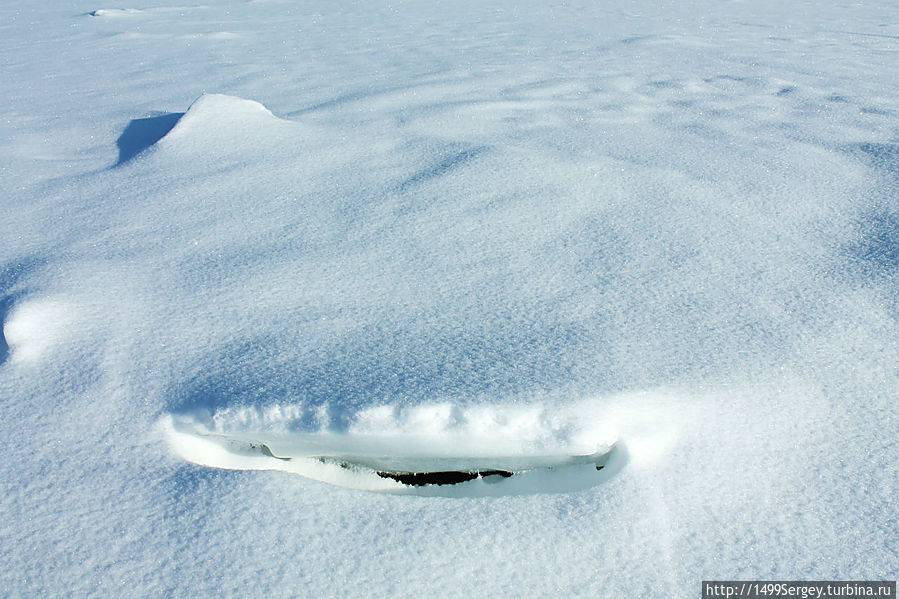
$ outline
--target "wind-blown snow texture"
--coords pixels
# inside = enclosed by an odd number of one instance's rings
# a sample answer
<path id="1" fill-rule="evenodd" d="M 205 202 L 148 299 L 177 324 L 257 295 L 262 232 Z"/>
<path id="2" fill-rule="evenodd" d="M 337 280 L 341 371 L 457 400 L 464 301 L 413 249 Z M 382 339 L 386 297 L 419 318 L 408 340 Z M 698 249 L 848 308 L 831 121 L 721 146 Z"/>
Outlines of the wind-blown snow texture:
<path id="1" fill-rule="evenodd" d="M 700 579 L 895 579 L 897 575 L 897 416 L 899 313 L 899 5 L 895 2 L 571 2 L 375 2 L 355 4 L 266 0 L 173 5 L 127 0 L 108 6 L 79 2 L 7 3 L 0 8 L 2 219 L 0 230 L 0 434 L 1 440 L 0 595 L 265 596 L 698 596 Z M 215 470 L 184 462 L 167 446 L 159 424 L 172 414 L 206 418 L 222 430 L 453 435 L 458 430 L 520 427 L 521 442 L 585 429 L 611 431 L 627 450 L 627 464 L 601 484 L 577 491 L 485 497 L 409 497 L 341 488 L 282 472 Z"/>

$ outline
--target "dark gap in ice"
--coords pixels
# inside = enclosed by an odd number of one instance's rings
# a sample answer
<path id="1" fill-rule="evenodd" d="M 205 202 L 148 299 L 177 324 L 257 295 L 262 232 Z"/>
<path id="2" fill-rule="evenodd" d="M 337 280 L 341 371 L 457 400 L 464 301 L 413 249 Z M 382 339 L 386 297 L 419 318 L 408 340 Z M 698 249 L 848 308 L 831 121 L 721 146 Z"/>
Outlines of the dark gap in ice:
<path id="1" fill-rule="evenodd" d="M 513 477 L 513 472 L 502 470 L 488 469 L 489 470 L 462 471 L 407 472 L 377 471 L 378 476 L 394 480 L 403 484 L 413 486 L 436 485 L 451 485 L 491 476 L 499 476 L 505 478 Z"/>
<path id="2" fill-rule="evenodd" d="M 119 151 L 117 166 L 127 162 L 141 152 L 154 144 L 167 134 L 175 125 L 184 113 L 165 113 L 159 115 L 131 120 L 117 140 L 117 144 Z"/>
<path id="3" fill-rule="evenodd" d="M 440 485 L 452 485 L 477 479 L 497 476 L 503 478 L 511 478 L 515 473 L 511 471 L 498 469 L 483 469 L 481 470 L 463 470 L 441 471 L 411 472 L 377 471 L 378 476 L 394 480 L 403 484 L 411 486 Z M 603 469 L 605 465 L 598 464 L 594 467 L 598 471 Z"/>

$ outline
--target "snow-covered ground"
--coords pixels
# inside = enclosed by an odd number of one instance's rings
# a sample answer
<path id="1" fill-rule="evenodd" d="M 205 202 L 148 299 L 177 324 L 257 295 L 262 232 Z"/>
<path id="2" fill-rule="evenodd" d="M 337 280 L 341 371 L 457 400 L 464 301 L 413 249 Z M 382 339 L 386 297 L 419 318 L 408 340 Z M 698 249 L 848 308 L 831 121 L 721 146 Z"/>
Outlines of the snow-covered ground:
<path id="1" fill-rule="evenodd" d="M 0 182 L 0 414 L 0 594 L 7 596 L 471 596 L 696 597 L 703 579 L 895 579 L 899 570 L 897 400 L 899 381 L 899 2 L 875 2 L 405 2 L 354 3 L 278 0 L 188 2 L 51 0 L 0 4 Z M 548 447 L 578 451 L 617 440 L 618 465 L 587 483 L 557 478 L 467 484 L 431 494 L 376 493 L 278 471 L 214 469 L 171 440 L 172 419 L 199 422 L 209 431 L 242 435 L 375 435 L 411 453 L 476 439 L 477 449 L 530 454 Z"/>

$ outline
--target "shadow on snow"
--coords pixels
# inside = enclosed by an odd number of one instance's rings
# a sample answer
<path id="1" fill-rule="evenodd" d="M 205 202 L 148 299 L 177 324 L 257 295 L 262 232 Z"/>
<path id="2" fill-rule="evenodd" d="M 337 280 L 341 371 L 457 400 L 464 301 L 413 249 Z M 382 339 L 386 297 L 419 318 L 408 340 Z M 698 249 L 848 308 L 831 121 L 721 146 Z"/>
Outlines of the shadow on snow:
<path id="1" fill-rule="evenodd" d="M 184 113 L 166 113 L 158 115 L 131 120 L 117 140 L 117 146 L 119 150 L 118 160 L 116 166 L 123 164 L 154 144 L 167 134 L 175 125 Z"/>

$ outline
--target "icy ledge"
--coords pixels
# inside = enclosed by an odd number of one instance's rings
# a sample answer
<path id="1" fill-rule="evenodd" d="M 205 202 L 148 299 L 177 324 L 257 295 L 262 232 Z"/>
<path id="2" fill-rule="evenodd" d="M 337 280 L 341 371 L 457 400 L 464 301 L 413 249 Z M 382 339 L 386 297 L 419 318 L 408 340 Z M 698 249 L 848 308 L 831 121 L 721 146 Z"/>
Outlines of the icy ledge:
<path id="1" fill-rule="evenodd" d="M 278 470 L 339 486 L 389 493 L 459 497 L 570 492 L 596 486 L 611 477 L 624 465 L 626 452 L 622 444 L 605 432 L 573 430 L 569 423 L 550 422 L 534 414 L 534 410 L 484 406 L 464 412 L 447 427 L 445 406 L 421 406 L 395 416 L 394 423 L 383 423 L 384 415 L 359 414 L 357 425 L 344 432 L 294 432 L 279 430 L 277 426 L 247 427 L 219 418 L 211 427 L 209 419 L 186 415 L 166 415 L 159 424 L 175 454 L 190 462 L 210 467 L 243 470 Z M 370 427 L 373 419 L 381 422 L 376 432 Z M 485 415 L 493 425 L 484 427 Z"/>

